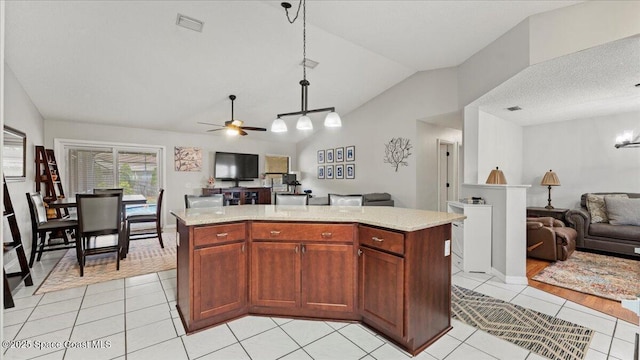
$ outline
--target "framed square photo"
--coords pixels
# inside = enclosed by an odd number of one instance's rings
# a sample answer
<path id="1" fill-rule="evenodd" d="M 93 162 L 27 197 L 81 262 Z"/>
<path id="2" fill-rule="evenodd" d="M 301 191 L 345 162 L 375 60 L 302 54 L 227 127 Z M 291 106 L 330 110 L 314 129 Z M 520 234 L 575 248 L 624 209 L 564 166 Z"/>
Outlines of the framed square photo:
<path id="1" fill-rule="evenodd" d="M 344 160 L 344 148 L 342 147 L 340 147 L 335 149 L 335 161 L 338 162 L 343 162 Z"/>
<path id="2" fill-rule="evenodd" d="M 329 163 L 333 163 L 334 161 L 334 149 L 327 149 L 326 152 L 326 162 Z"/>
<path id="3" fill-rule="evenodd" d="M 323 150 L 318 150 L 317 155 L 317 163 L 321 164 L 325 162 L 325 151 Z"/>
<path id="4" fill-rule="evenodd" d="M 326 179 L 333 179 L 334 177 L 334 165 L 326 165 Z"/>
<path id="5" fill-rule="evenodd" d="M 355 179 L 355 164 L 346 164 L 345 167 L 346 175 L 346 179 Z"/>
<path id="6" fill-rule="evenodd" d="M 324 179 L 325 177 L 325 166 L 318 166 L 317 173 L 317 178 L 320 179 Z"/>
<path id="7" fill-rule="evenodd" d="M 355 161 L 355 146 L 349 146 L 347 147 L 346 148 L 346 161 Z"/>
<path id="8" fill-rule="evenodd" d="M 338 179 L 344 179 L 344 164 L 337 164 L 339 165 L 335 165 L 335 178 Z"/>

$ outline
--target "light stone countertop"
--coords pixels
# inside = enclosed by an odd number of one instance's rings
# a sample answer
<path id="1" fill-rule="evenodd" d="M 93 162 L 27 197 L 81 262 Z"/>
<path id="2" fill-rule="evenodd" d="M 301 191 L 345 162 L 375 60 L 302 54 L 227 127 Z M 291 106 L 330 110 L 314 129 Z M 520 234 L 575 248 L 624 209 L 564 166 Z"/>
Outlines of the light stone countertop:
<path id="1" fill-rule="evenodd" d="M 463 214 L 458 214 L 393 207 L 374 206 L 354 207 L 320 206 L 252 205 L 240 205 L 211 208 L 197 208 L 182 210 L 172 210 L 170 213 L 188 226 L 222 223 L 249 220 L 268 221 L 320 222 L 343 222 L 350 223 L 354 222 L 408 232 L 437 226 L 466 218 Z"/>

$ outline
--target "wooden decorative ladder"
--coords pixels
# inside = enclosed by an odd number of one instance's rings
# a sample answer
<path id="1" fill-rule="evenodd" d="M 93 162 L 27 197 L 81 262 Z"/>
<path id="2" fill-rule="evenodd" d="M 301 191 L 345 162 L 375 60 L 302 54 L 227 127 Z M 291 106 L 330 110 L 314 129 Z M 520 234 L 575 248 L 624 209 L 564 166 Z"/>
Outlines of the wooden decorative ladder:
<path id="1" fill-rule="evenodd" d="M 36 177 L 35 181 L 36 185 L 36 191 L 41 192 L 44 183 L 43 200 L 48 203 L 65 197 L 64 191 L 61 180 L 59 171 L 54 152 L 52 149 L 45 149 L 44 146 L 35 146 Z M 69 214 L 67 207 L 63 209 L 55 209 L 48 213 L 48 218 L 60 218 L 67 217 Z"/>

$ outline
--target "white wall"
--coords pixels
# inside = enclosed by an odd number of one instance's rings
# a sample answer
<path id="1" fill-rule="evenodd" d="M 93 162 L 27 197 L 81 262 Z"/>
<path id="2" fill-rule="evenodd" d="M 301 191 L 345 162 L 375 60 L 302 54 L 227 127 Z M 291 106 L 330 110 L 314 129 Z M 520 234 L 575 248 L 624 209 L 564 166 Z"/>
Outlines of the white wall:
<path id="1" fill-rule="evenodd" d="M 533 184 L 527 195 L 527 206 L 543 206 L 547 204 L 547 187 L 539 185 L 544 173 L 551 169 L 558 175 L 562 186 L 552 187 L 552 205 L 559 208 L 579 208 L 580 194 L 590 192 L 608 192 L 612 191 L 629 192 L 640 192 L 640 148 L 614 149 L 615 138 L 626 130 L 633 130 L 635 135 L 640 134 L 640 111 L 607 116 L 582 119 L 525 127 L 523 131 L 524 147 L 524 158 L 523 182 Z"/>
<path id="2" fill-rule="evenodd" d="M 460 144 L 462 141 L 462 131 L 460 130 L 429 124 L 418 120 L 417 125 L 417 138 L 416 149 L 417 159 L 416 163 L 417 167 L 416 196 L 417 202 L 415 208 L 429 210 L 438 211 L 438 163 L 439 151 L 437 143 L 438 139 Z"/>
<path id="3" fill-rule="evenodd" d="M 586 1 L 585 2 L 552 11 L 534 15 L 529 18 L 530 26 L 530 64 L 534 64 L 627 37 L 640 33 L 640 1 Z"/>
<path id="4" fill-rule="evenodd" d="M 416 146 L 418 139 L 416 132 L 416 120 L 440 114 L 450 113 L 457 110 L 457 73 L 455 68 L 450 68 L 416 73 L 348 114 L 341 114 L 343 119 L 343 127 L 338 129 L 327 129 L 319 132 L 311 138 L 297 144 L 298 168 L 302 173 L 302 189 L 312 189 L 314 195 L 325 196 L 329 193 L 354 193 L 387 192 L 391 194 L 399 207 L 415 208 L 417 203 L 416 196 L 416 185 L 417 163 Z M 320 180 L 316 178 L 317 165 L 316 156 L 318 150 L 354 145 L 356 146 L 356 178 L 352 180 Z M 411 155 L 408 159 L 409 166 L 399 168 L 397 173 L 389 164 L 383 163 L 385 144 L 393 137 L 409 138 L 414 147 Z"/>
<path id="5" fill-rule="evenodd" d="M 522 184 L 523 149 L 522 134 L 522 127 L 516 124 L 482 111 L 479 112 L 478 127 L 478 183 L 484 183 L 489 175 L 490 171 L 497 166 L 502 170 L 507 180 L 507 184 L 514 185 Z"/>
<path id="6" fill-rule="evenodd" d="M 4 63 L 5 67 L 4 88 L 4 124 L 24 132 L 27 136 L 26 167 L 26 181 L 11 182 L 7 184 L 21 234 L 27 258 L 30 254 L 31 242 L 31 224 L 28 206 L 25 193 L 35 191 L 35 145 L 43 144 L 44 134 L 44 120 L 8 65 Z M 6 234 L 7 228 L 2 233 Z"/>
<path id="7" fill-rule="evenodd" d="M 45 146 L 53 149 L 53 142 L 55 138 L 138 144 L 166 146 L 166 176 L 164 185 L 165 191 L 165 202 L 162 206 L 167 210 L 184 208 L 184 194 L 199 194 L 205 185 L 207 178 L 213 174 L 213 154 L 217 151 L 255 153 L 260 155 L 259 170 L 263 171 L 265 154 L 281 155 L 290 156 L 294 165 L 296 160 L 295 144 L 287 143 L 280 143 L 252 140 L 251 136 L 230 138 L 216 135 L 183 133 L 79 123 L 62 121 L 46 120 L 45 125 Z M 174 170 L 174 161 L 173 152 L 175 146 L 188 146 L 201 147 L 203 151 L 203 167 L 201 172 L 178 172 Z M 175 225 L 175 220 L 167 211 L 163 225 Z M 240 186 L 260 186 L 258 181 L 252 182 L 242 182 Z M 227 187 L 233 184 L 229 182 L 221 183 L 216 182 L 217 187 Z"/>

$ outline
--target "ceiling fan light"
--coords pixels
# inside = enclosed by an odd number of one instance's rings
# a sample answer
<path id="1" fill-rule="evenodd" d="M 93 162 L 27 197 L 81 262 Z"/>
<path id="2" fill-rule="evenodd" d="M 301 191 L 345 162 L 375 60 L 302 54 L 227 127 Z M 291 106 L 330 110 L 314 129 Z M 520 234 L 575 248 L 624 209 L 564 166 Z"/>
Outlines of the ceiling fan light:
<path id="1" fill-rule="evenodd" d="M 340 127 L 342 126 L 341 119 L 338 113 L 334 111 L 330 112 L 329 112 L 325 118 L 324 122 L 324 126 L 327 127 Z"/>
<path id="2" fill-rule="evenodd" d="M 304 115 L 299 118 L 297 122 L 296 127 L 298 130 L 311 130 L 313 129 L 313 125 L 311 120 L 308 116 Z"/>
<path id="3" fill-rule="evenodd" d="M 234 129 L 230 128 L 226 130 L 226 134 L 230 136 L 238 136 L 239 134 L 239 133 L 238 129 Z"/>
<path id="4" fill-rule="evenodd" d="M 287 126 L 283 119 L 282 119 L 278 117 L 273 122 L 271 126 L 271 132 L 277 133 L 286 132 L 288 131 Z"/>

